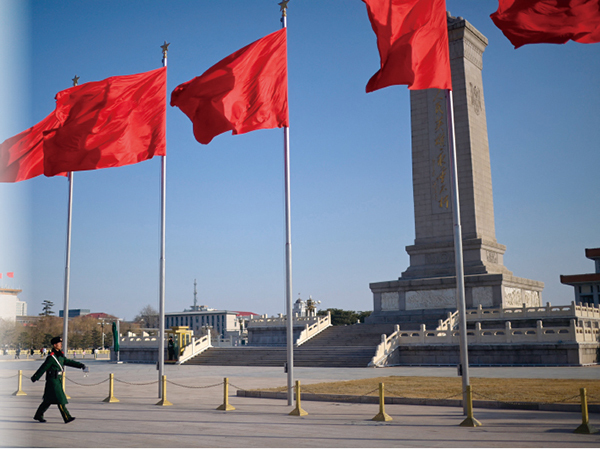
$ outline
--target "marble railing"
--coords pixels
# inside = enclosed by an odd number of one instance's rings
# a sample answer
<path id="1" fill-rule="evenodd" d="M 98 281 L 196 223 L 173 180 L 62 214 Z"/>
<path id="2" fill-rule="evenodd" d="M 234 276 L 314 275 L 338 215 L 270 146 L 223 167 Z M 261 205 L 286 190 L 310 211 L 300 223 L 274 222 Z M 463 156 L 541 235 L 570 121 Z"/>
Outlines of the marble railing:
<path id="1" fill-rule="evenodd" d="M 569 326 L 559 327 L 544 327 L 541 320 L 537 321 L 535 328 L 512 328 L 511 322 L 506 322 L 504 328 L 498 329 L 481 329 L 481 323 L 476 323 L 475 329 L 467 331 L 468 344 L 539 343 L 593 343 L 599 341 L 600 331 L 597 326 L 587 325 L 584 321 L 581 326 L 577 324 L 577 320 L 571 319 Z M 368 366 L 384 366 L 387 360 L 399 346 L 412 345 L 458 345 L 460 334 L 459 330 L 427 330 L 425 324 L 418 330 L 408 330 L 402 331 L 398 325 L 390 336 L 382 335 L 382 342 L 378 345 L 375 355 Z"/>
<path id="2" fill-rule="evenodd" d="M 251 319 L 248 323 L 247 328 L 256 327 L 285 327 L 287 324 L 287 318 L 285 315 L 281 315 L 277 317 L 266 318 L 268 317 L 255 318 Z M 295 316 L 294 315 L 293 322 L 295 326 L 305 324 L 311 325 L 318 322 L 320 317 L 316 316 L 305 317 Z"/>
<path id="3" fill-rule="evenodd" d="M 296 340 L 295 345 L 299 346 L 332 325 L 331 322 L 331 315 L 329 311 L 327 316 L 317 317 L 318 318 L 317 322 L 311 325 L 307 323 L 304 330 L 300 334 L 299 338 Z"/>
<path id="4" fill-rule="evenodd" d="M 198 338 L 192 337 L 190 344 L 186 345 L 178 360 L 175 364 L 181 364 L 211 347 L 211 336 L 209 331 L 205 336 Z"/>
<path id="5" fill-rule="evenodd" d="M 548 302 L 546 306 L 511 308 L 485 309 L 480 306 L 476 309 L 471 309 L 466 311 L 467 321 L 477 321 L 495 319 L 501 320 L 522 319 L 542 319 L 552 317 L 572 317 L 600 319 L 600 308 L 594 306 L 578 305 L 573 301 L 570 305 L 562 306 L 553 306 Z"/>

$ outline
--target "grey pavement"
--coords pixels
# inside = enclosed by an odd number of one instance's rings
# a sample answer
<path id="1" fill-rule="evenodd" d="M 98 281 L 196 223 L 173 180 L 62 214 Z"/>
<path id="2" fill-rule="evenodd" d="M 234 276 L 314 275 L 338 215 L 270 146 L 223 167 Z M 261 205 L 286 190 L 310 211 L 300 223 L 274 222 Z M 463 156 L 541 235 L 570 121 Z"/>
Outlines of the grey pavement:
<path id="1" fill-rule="evenodd" d="M 0 411 L 0 446 L 5 447 L 600 447 L 600 434 L 586 435 L 573 434 L 573 430 L 581 423 L 581 413 L 475 409 L 475 415 L 484 425 L 478 428 L 463 428 L 458 425 L 463 420 L 462 409 L 457 407 L 387 404 L 386 411 L 394 420 L 383 423 L 370 420 L 379 412 L 377 404 L 364 404 L 303 401 L 301 407 L 310 414 L 302 417 L 288 415 L 293 408 L 284 400 L 236 397 L 235 390 L 285 386 L 288 377 L 280 367 L 166 366 L 167 398 L 173 406 L 158 406 L 158 372 L 153 364 L 117 364 L 99 360 L 85 359 L 91 370 L 86 378 L 81 370 L 68 369 L 66 390 L 70 397 L 68 408 L 77 419 L 69 424 L 64 424 L 56 407 L 52 406 L 46 414 L 47 423 L 34 422 L 32 416 L 41 401 L 44 381 L 32 384 L 29 378 L 40 364 L 40 359 L 16 360 L 0 357 L 0 393 L 2 400 Z M 456 368 L 410 367 L 380 368 L 294 368 L 295 377 L 305 385 L 318 382 L 398 375 L 436 377 L 456 376 Z M 547 367 L 471 368 L 471 377 L 555 378 L 599 379 L 600 367 Z M 215 410 L 223 401 L 223 377 L 229 377 L 230 385 L 229 403 L 237 409 L 229 412 Z M 121 402 L 107 403 L 109 372 L 115 376 L 114 395 Z M 23 389 L 27 396 L 15 396 L 18 370 L 23 370 Z M 590 423 L 600 429 L 600 415 L 591 414 Z"/>

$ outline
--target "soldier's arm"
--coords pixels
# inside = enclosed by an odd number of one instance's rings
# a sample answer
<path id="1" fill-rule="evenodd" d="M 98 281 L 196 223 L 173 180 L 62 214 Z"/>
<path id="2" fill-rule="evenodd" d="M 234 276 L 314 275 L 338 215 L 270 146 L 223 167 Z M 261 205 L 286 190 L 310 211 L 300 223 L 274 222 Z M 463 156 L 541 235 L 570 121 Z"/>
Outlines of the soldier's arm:
<path id="1" fill-rule="evenodd" d="M 48 369 L 51 363 L 51 362 L 50 358 L 46 358 L 44 362 L 38 369 L 31 378 L 32 382 L 35 382 L 40 379 L 40 378 Z"/>
<path id="2" fill-rule="evenodd" d="M 86 366 L 82 363 L 78 362 L 77 361 L 65 358 L 64 361 L 64 365 L 82 369 Z"/>

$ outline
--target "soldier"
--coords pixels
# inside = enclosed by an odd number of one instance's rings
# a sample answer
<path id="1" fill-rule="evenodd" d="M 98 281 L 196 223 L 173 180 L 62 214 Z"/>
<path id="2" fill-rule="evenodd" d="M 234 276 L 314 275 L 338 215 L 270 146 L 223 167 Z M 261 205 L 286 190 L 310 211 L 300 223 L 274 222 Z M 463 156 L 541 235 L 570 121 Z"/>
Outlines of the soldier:
<path id="1" fill-rule="evenodd" d="M 33 418 L 40 422 L 47 422 L 42 416 L 52 403 L 57 405 L 65 423 L 71 422 L 76 419 L 70 415 L 66 407 L 67 401 L 62 385 L 62 376 L 65 365 L 77 368 L 85 369 L 85 364 L 67 359 L 62 351 L 62 337 L 56 337 L 51 340 L 53 349 L 40 367 L 31 378 L 32 382 L 38 381 L 45 372 L 46 374 L 46 381 L 42 403 L 38 408 Z"/>

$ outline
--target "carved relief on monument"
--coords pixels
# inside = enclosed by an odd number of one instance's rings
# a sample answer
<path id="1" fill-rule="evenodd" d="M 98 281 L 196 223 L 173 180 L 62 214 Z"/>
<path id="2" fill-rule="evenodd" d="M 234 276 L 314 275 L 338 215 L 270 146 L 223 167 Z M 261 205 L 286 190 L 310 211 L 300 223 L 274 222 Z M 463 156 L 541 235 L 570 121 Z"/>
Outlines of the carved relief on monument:
<path id="1" fill-rule="evenodd" d="M 476 115 L 480 115 L 482 110 L 481 88 L 473 83 L 469 82 L 469 91 L 470 103 Z"/>
<path id="2" fill-rule="evenodd" d="M 486 251 L 486 257 L 487 261 L 491 263 L 498 264 L 498 253 L 490 251 Z"/>
<path id="3" fill-rule="evenodd" d="M 433 107 L 428 108 L 428 112 L 430 142 L 429 147 L 430 152 L 432 213 L 439 213 L 450 211 L 450 182 L 448 145 L 446 141 L 447 135 L 446 100 L 444 90 L 438 89 L 429 89 L 427 95 L 428 100 Z"/>
<path id="4" fill-rule="evenodd" d="M 537 307 L 542 305 L 540 292 L 528 290 L 523 290 L 523 302 L 529 307 Z"/>
<path id="5" fill-rule="evenodd" d="M 381 310 L 384 311 L 399 310 L 399 292 L 385 292 L 381 294 Z"/>
<path id="6" fill-rule="evenodd" d="M 504 292 L 504 296 L 503 307 L 522 307 L 523 302 L 522 295 L 522 290 L 518 288 L 508 287 L 504 286 L 503 288 Z"/>
<path id="7" fill-rule="evenodd" d="M 493 291 L 492 287 L 475 287 L 472 289 L 473 307 L 476 307 L 480 305 L 483 307 L 493 307 Z"/>
<path id="8" fill-rule="evenodd" d="M 436 264 L 445 264 L 453 262 L 454 254 L 446 252 L 442 252 L 440 253 L 430 253 L 425 255 L 426 263 L 431 265 Z"/>
<path id="9" fill-rule="evenodd" d="M 456 308 L 457 304 L 456 299 L 456 288 L 450 289 L 429 290 L 415 291 L 410 291 L 406 292 L 406 310 L 431 309 Z"/>

